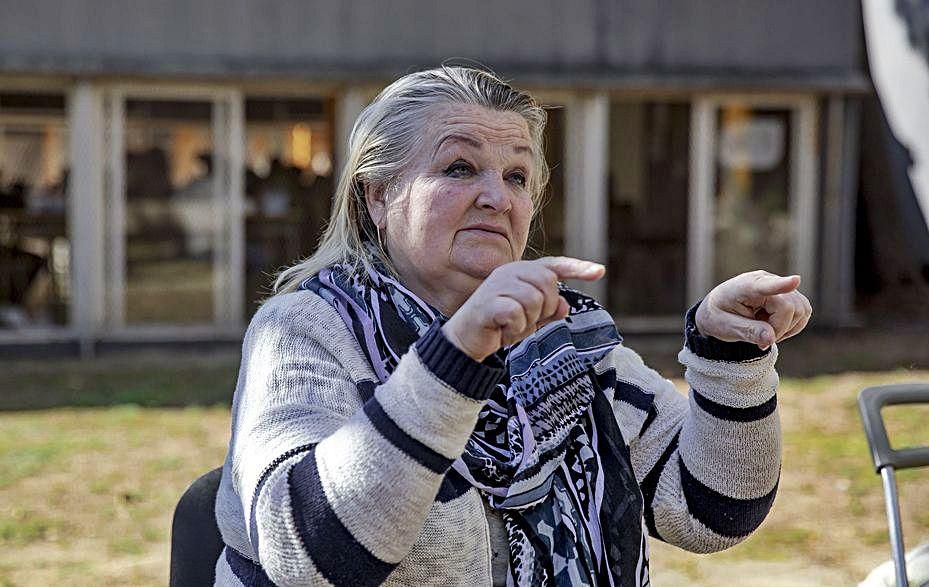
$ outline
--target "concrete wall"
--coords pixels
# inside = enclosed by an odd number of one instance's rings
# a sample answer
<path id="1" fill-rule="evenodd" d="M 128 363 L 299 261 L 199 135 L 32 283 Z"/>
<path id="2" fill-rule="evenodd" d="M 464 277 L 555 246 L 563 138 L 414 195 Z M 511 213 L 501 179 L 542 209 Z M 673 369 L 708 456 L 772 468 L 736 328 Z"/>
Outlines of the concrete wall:
<path id="1" fill-rule="evenodd" d="M 0 72 L 126 73 L 216 75 L 267 74 L 305 77 L 384 76 L 455 57 L 478 59 L 505 73 L 575 80 L 614 80 L 644 75 L 687 78 L 780 76 L 785 80 L 821 79 L 848 80 L 858 75 L 861 61 L 860 3 L 850 0 L 475 0 L 70 0 L 0 0 Z"/>

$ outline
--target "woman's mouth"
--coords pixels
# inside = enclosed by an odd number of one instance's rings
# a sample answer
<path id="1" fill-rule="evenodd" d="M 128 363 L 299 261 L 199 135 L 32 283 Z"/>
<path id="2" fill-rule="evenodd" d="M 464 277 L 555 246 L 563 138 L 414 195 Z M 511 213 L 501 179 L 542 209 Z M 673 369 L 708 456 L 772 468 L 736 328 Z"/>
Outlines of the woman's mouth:
<path id="1" fill-rule="evenodd" d="M 472 225 L 461 230 L 464 232 L 471 233 L 478 236 L 495 237 L 499 237 L 508 240 L 505 231 L 502 229 L 494 226 L 486 225 Z"/>

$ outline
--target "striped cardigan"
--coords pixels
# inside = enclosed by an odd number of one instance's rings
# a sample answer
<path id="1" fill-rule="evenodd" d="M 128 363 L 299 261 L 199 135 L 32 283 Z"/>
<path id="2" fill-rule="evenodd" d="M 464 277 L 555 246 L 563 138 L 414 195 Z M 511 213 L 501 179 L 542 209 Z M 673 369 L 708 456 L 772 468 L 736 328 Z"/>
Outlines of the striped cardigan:
<path id="1" fill-rule="evenodd" d="M 466 444 L 488 390 L 500 373 L 461 354 L 434 325 L 409 351 L 386 383 L 379 385 L 357 342 L 331 306 L 312 292 L 303 291 L 274 296 L 255 315 L 246 334 L 232 412 L 232 434 L 216 504 L 216 517 L 226 546 L 216 565 L 217 585 L 387 584 L 392 585 L 491 585 L 493 548 L 483 498 L 449 468 Z M 692 390 L 687 398 L 645 364 L 637 354 L 621 344 L 597 365 L 598 373 L 615 380 L 612 405 L 645 501 L 644 522 L 652 536 L 694 552 L 711 552 L 733 546 L 758 527 L 773 503 L 780 471 L 780 430 L 776 402 L 776 346 L 765 353 L 746 343 L 725 343 L 699 335 L 693 323 L 694 307 L 686 316 L 685 347 L 679 354 Z"/>

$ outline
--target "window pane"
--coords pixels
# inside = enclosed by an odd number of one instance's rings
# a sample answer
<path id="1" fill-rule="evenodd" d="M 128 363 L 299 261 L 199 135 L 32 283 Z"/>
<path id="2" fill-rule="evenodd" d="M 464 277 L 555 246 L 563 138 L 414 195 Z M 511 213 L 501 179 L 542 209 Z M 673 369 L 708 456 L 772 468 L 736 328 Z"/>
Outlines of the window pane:
<path id="1" fill-rule="evenodd" d="M 215 224 L 219 212 L 214 206 L 214 176 L 212 172 L 212 105 L 208 101 L 130 100 L 126 101 L 126 214 L 125 319 L 127 323 L 201 323 L 213 321 L 214 242 Z"/>
<path id="2" fill-rule="evenodd" d="M 564 254 L 565 241 L 564 160 L 564 108 L 548 109 L 548 119 L 544 136 L 546 159 L 550 168 L 551 176 L 543 199 L 541 212 L 536 217 L 529 241 L 528 257 Z"/>
<path id="3" fill-rule="evenodd" d="M 761 268 L 780 274 L 787 274 L 789 265 L 790 223 L 788 200 L 790 188 L 788 163 L 790 159 L 790 111 L 786 109 L 753 109 L 738 104 L 722 107 L 718 114 L 717 182 L 716 189 L 714 278 L 717 283 L 743 272 Z"/>
<path id="4" fill-rule="evenodd" d="M 63 95 L 1 93 L 0 98 L 0 329 L 67 325 L 70 294 L 70 244 L 67 231 L 68 132 L 65 123 L 65 103 Z"/>
<path id="5" fill-rule="evenodd" d="M 251 98 L 246 101 L 246 177 L 245 181 L 246 213 L 246 318 L 257 310 L 258 302 L 269 295 L 275 271 L 313 253 L 329 215 L 334 188 L 333 177 L 332 131 L 328 103 L 321 100 L 298 99 Z"/>
<path id="6" fill-rule="evenodd" d="M 679 315 L 686 307 L 686 267 L 689 172 L 689 144 L 690 110 L 688 103 L 645 103 L 613 103 L 610 114 L 609 251 L 607 274 L 609 307 L 615 315 L 641 317 Z"/>

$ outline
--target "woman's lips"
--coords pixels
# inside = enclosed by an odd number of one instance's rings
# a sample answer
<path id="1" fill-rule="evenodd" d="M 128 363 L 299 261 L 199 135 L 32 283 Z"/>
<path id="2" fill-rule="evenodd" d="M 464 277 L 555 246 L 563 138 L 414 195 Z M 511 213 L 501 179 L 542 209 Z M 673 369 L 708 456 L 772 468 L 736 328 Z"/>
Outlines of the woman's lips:
<path id="1" fill-rule="evenodd" d="M 492 233 L 497 234 L 506 238 L 508 232 L 505 227 L 489 224 L 480 223 L 466 226 L 463 230 L 472 230 Z"/>
<path id="2" fill-rule="evenodd" d="M 462 232 L 471 233 L 480 236 L 485 236 L 498 237 L 503 239 L 508 240 L 506 236 L 501 232 L 495 229 L 486 228 L 480 227 L 471 227 L 463 229 L 462 228 Z"/>

